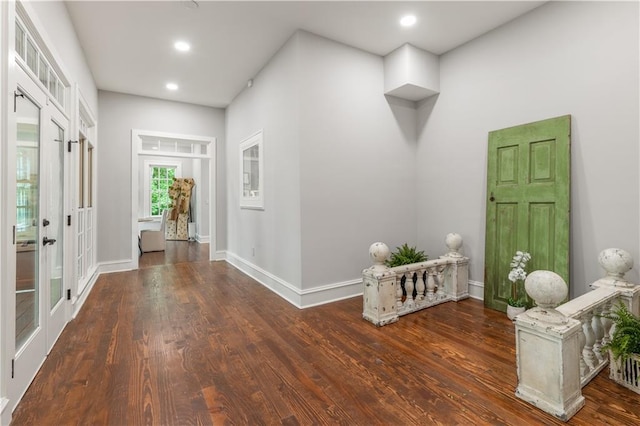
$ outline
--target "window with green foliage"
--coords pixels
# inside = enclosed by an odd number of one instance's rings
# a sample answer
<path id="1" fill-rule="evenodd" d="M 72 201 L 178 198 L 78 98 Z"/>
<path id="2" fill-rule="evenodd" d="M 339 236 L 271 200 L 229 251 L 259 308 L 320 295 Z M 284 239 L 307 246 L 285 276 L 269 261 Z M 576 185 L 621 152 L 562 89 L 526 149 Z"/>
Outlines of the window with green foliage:
<path id="1" fill-rule="evenodd" d="M 171 207 L 171 200 L 168 193 L 169 188 L 172 184 L 176 173 L 176 167 L 153 166 L 150 171 L 151 175 L 150 184 L 150 212 L 152 216 L 157 216 L 161 215 L 163 210 Z"/>

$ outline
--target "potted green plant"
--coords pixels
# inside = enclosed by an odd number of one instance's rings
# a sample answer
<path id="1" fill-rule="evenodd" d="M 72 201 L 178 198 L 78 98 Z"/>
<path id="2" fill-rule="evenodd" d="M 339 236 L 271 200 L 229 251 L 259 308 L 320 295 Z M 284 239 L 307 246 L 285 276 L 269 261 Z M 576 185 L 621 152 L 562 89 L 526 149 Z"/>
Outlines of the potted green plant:
<path id="1" fill-rule="evenodd" d="M 527 275 L 526 268 L 528 262 L 531 258 L 531 256 L 528 252 L 516 251 L 516 254 L 514 255 L 510 264 L 511 270 L 508 276 L 509 281 L 512 283 L 511 294 L 507 301 L 507 315 L 509 319 L 513 320 L 515 316 L 525 311 L 527 307 L 527 301 L 525 296 L 520 293 Z"/>
<path id="2" fill-rule="evenodd" d="M 394 267 L 427 261 L 429 257 L 422 251 L 418 251 L 416 247 L 411 247 L 406 243 L 400 247 L 396 247 L 396 251 L 392 252 L 390 258 L 385 262 L 388 267 Z M 406 276 L 402 276 L 400 283 L 403 293 L 403 301 L 407 294 L 405 284 L 407 278 Z M 418 278 L 417 273 L 414 273 L 411 278 L 415 284 Z M 417 290 L 414 289 L 414 296 Z"/>
<path id="3" fill-rule="evenodd" d="M 602 346 L 602 350 L 609 350 L 610 354 L 610 378 L 639 394 L 640 392 L 640 319 L 631 313 L 623 302 L 620 302 L 611 313 L 602 317 L 610 319 L 613 323 L 613 333 L 609 342 Z"/>
<path id="4" fill-rule="evenodd" d="M 396 251 L 392 252 L 390 258 L 386 262 L 387 267 L 393 267 L 415 263 L 423 262 L 428 260 L 428 256 L 422 251 L 418 251 L 416 247 L 409 247 L 407 242 L 400 247 L 396 247 Z"/>

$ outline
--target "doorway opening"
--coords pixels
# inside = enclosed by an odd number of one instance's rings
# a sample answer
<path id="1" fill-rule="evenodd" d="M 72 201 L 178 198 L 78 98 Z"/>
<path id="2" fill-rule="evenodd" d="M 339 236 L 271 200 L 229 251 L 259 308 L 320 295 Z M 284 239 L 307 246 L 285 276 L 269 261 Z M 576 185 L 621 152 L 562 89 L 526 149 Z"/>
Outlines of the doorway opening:
<path id="1" fill-rule="evenodd" d="M 176 177 L 194 177 L 196 185 L 193 189 L 192 219 L 195 225 L 194 234 L 196 241 L 209 244 L 209 260 L 214 260 L 217 245 L 216 222 L 215 173 L 216 137 L 198 136 L 143 130 L 132 130 L 132 160 L 131 165 L 132 187 L 131 256 L 133 269 L 139 269 L 139 250 L 138 239 L 140 224 L 155 218 L 151 184 L 156 181 L 148 177 L 157 168 L 170 169 Z M 176 172 L 185 176 L 178 176 Z"/>

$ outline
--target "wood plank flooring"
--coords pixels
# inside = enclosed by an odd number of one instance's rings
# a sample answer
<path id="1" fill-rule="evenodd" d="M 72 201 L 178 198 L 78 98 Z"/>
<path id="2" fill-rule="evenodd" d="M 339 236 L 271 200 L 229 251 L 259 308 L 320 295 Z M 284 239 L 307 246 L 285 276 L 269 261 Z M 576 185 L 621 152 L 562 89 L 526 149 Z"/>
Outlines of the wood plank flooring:
<path id="1" fill-rule="evenodd" d="M 134 271 L 101 275 L 79 316 L 67 327 L 13 415 L 13 425 L 228 425 L 300 425 L 323 424 L 369 425 L 546 425 L 563 423 L 513 396 L 516 383 L 514 328 L 503 313 L 485 309 L 480 301 L 471 300 L 441 305 L 401 318 L 398 323 L 379 328 L 361 319 L 362 302 L 360 297 L 304 310 L 297 309 L 228 264 L 203 260 L 195 262 L 164 263 Z M 640 396 L 608 380 L 608 369 L 583 390 L 587 405 L 567 424 L 576 425 L 640 425 Z"/>

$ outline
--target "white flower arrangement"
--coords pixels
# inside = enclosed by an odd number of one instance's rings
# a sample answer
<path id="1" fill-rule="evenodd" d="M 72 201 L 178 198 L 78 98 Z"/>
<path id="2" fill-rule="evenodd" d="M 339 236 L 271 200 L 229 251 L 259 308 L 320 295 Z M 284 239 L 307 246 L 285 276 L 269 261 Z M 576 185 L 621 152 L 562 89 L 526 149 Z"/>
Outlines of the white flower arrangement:
<path id="1" fill-rule="evenodd" d="M 531 260 L 531 256 L 528 252 L 516 251 L 515 257 L 514 255 L 509 266 L 512 268 L 507 278 L 513 283 L 512 288 L 512 296 L 508 302 L 511 306 L 524 306 L 525 301 L 520 301 L 518 297 L 518 282 L 525 280 L 527 276 L 526 267 L 528 261 Z"/>
<path id="2" fill-rule="evenodd" d="M 517 251 L 510 264 L 511 270 L 509 274 L 509 280 L 514 283 L 519 280 L 523 280 L 526 279 L 527 274 L 525 270 L 527 262 L 531 259 L 531 255 L 527 252 Z"/>

